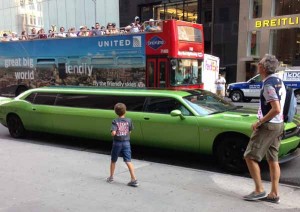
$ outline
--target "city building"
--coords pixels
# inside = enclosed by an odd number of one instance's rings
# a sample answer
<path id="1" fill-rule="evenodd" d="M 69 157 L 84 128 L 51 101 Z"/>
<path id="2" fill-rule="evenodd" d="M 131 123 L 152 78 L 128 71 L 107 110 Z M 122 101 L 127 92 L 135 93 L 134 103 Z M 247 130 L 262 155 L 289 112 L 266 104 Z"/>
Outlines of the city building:
<path id="1" fill-rule="evenodd" d="M 237 81 L 242 81 L 250 78 L 256 74 L 257 64 L 260 58 L 261 58 L 267 53 L 275 55 L 279 60 L 281 65 L 280 69 L 300 69 L 300 0 L 250 0 L 248 1 L 240 1 L 239 33 L 238 44 L 238 64 Z"/>
<path id="2" fill-rule="evenodd" d="M 152 18 L 155 19 L 176 19 L 193 22 L 200 23 L 204 25 L 205 47 L 205 53 L 211 54 L 220 57 L 220 69 L 221 73 L 225 74 L 227 82 L 236 82 L 237 68 L 238 31 L 240 0 L 156 0 L 120 0 L 120 25 L 125 26 L 132 22 L 133 22 L 135 15 L 139 16 L 142 22 L 147 21 Z"/>
<path id="3" fill-rule="evenodd" d="M 109 22 L 114 22 L 118 27 L 119 23 L 119 0 L 10 0 L 0 0 L 0 15 L 5 18 L 0 19 L 0 32 L 2 37 L 3 32 L 15 32 L 20 33 L 24 30 L 30 33 L 31 28 L 36 28 L 37 30 L 44 27 L 45 31 L 53 28 L 59 31 L 59 27 L 63 26 L 66 30 L 74 26 L 78 31 L 80 26 L 85 25 L 89 28 L 95 25 L 95 21 L 105 26 Z"/>

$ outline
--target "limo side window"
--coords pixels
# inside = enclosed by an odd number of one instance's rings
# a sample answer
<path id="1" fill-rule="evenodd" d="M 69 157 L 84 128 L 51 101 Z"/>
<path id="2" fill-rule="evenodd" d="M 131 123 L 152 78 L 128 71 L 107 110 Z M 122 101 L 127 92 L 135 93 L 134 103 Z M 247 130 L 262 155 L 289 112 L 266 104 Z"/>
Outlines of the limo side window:
<path id="1" fill-rule="evenodd" d="M 33 102 L 34 104 L 47 105 L 54 105 L 57 94 L 51 93 L 37 93 L 35 97 Z"/>
<path id="2" fill-rule="evenodd" d="M 88 108 L 97 108 L 97 106 L 101 100 L 100 100 L 98 96 L 94 95 L 78 94 L 59 94 L 56 103 L 56 105 L 61 106 L 71 107 Z"/>
<path id="3" fill-rule="evenodd" d="M 168 98 L 163 98 L 151 97 L 148 102 L 146 106 L 146 112 L 156 113 L 169 114 L 172 110 L 176 110 L 176 109 L 181 111 L 183 115 L 188 115 L 186 116 L 192 115 L 189 110 L 176 99 L 167 97 Z"/>
<path id="4" fill-rule="evenodd" d="M 73 107 L 85 108 L 96 109 L 106 109 L 113 110 L 115 104 L 119 102 L 123 103 L 127 106 L 127 110 L 130 111 L 142 111 L 145 100 L 145 97 L 131 96 L 121 96 L 101 95 L 79 94 L 60 94 L 57 99 L 56 104 L 56 105 L 60 106 Z"/>
<path id="5" fill-rule="evenodd" d="M 36 95 L 36 93 L 32 93 L 24 99 L 27 101 L 33 103 Z"/>
<path id="6" fill-rule="evenodd" d="M 116 102 L 116 103 L 120 102 L 125 104 L 127 108 L 127 112 L 128 111 L 142 112 L 145 103 L 146 97 L 138 96 L 119 96 L 117 101 Z"/>

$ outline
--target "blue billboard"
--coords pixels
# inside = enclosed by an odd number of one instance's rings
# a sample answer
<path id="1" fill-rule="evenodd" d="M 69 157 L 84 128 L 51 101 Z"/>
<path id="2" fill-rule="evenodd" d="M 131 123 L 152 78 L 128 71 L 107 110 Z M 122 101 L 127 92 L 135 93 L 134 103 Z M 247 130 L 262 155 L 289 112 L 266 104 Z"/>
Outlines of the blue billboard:
<path id="1" fill-rule="evenodd" d="M 48 85 L 98 86 L 105 87 L 145 87 L 146 54 L 145 45 L 145 34 L 124 34 L 124 35 L 88 37 L 45 39 L 22 41 L 0 42 L 0 87 L 4 88 L 13 85 L 20 84 L 24 84 L 28 87 L 38 87 Z"/>

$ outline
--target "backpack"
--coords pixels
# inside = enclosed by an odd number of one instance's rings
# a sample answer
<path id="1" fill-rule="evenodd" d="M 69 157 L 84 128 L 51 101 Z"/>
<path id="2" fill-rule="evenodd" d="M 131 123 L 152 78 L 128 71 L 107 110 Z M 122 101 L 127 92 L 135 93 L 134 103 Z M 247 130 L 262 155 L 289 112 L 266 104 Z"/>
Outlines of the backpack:
<path id="1" fill-rule="evenodd" d="M 284 121 L 285 122 L 287 123 L 292 122 L 294 117 L 297 112 L 297 100 L 294 93 L 294 89 L 290 88 L 291 87 L 286 87 L 286 97 L 284 105 L 283 113 Z"/>
<path id="2" fill-rule="evenodd" d="M 294 90 L 293 88 L 286 86 L 285 85 L 286 91 L 286 98 L 284 103 L 283 114 L 283 118 L 285 123 L 289 123 L 293 121 L 294 117 L 297 112 L 297 98 L 295 97 Z M 269 80 L 275 77 L 271 77 L 265 81 L 265 83 Z M 276 77 L 277 78 L 281 80 L 280 78 Z"/>

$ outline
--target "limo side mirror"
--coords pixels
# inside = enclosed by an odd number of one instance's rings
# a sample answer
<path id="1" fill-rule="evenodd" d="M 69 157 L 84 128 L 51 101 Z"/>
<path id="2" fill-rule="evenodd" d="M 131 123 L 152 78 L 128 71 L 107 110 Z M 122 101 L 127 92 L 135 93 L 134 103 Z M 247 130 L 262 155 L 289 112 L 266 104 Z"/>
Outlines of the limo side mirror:
<path id="1" fill-rule="evenodd" d="M 173 112 L 172 110 L 170 114 L 172 114 L 170 115 L 174 117 L 179 116 L 182 120 L 186 118 L 182 115 L 182 114 L 180 110 L 173 110 Z"/>

